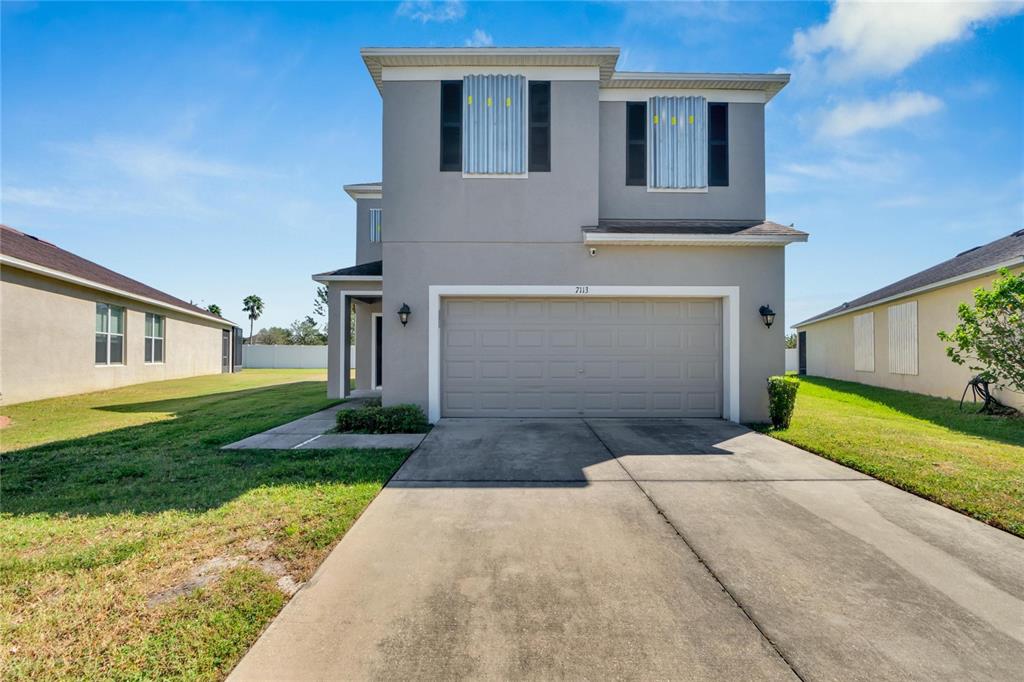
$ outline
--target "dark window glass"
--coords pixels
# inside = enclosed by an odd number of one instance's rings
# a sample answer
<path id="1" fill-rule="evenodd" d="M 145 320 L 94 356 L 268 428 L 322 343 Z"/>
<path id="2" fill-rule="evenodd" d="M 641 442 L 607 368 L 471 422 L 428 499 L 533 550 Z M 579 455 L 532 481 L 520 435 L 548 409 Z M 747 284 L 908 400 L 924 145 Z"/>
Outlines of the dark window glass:
<path id="1" fill-rule="evenodd" d="M 153 340 L 154 347 L 153 348 L 153 361 L 159 363 L 164 362 L 164 357 L 163 348 L 164 342 L 162 338 L 157 338 Z"/>
<path id="2" fill-rule="evenodd" d="M 626 154 L 626 185 L 646 185 L 646 113 L 647 107 L 646 102 L 626 102 L 627 149 Z"/>
<path id="3" fill-rule="evenodd" d="M 728 103 L 708 103 L 708 178 L 709 186 L 729 186 L 728 146 Z"/>
<path id="4" fill-rule="evenodd" d="M 462 171 L 462 81 L 442 81 L 441 86 L 441 98 L 440 171 Z"/>
<path id="5" fill-rule="evenodd" d="M 551 111 L 550 82 L 530 81 L 529 86 L 529 159 L 528 171 L 533 172 L 550 172 L 550 131 Z"/>
<path id="6" fill-rule="evenodd" d="M 119 364 L 123 362 L 123 343 L 124 337 L 121 335 L 112 335 L 110 337 L 110 364 Z"/>
<path id="7" fill-rule="evenodd" d="M 152 348 L 153 339 L 145 339 L 145 362 L 153 362 L 153 346 Z"/>
<path id="8" fill-rule="evenodd" d="M 96 364 L 107 364 L 107 334 L 103 333 L 97 333 L 95 340 L 95 360 Z"/>

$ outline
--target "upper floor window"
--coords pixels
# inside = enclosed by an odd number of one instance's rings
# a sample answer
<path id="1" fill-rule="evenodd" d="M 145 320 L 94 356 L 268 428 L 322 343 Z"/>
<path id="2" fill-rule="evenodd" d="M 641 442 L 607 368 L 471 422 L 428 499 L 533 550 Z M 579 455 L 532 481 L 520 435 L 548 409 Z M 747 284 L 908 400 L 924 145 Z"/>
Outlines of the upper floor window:
<path id="1" fill-rule="evenodd" d="M 647 102 L 626 102 L 626 185 L 647 185 L 646 166 L 646 134 Z"/>
<path id="2" fill-rule="evenodd" d="M 381 242 L 381 208 L 371 208 L 369 211 L 369 242 Z"/>
<path id="3" fill-rule="evenodd" d="M 467 174 L 484 175 L 523 175 L 526 171 L 526 79 L 519 75 L 467 75 L 463 83 L 463 172 Z"/>
<path id="4" fill-rule="evenodd" d="M 653 189 L 681 190 L 706 188 L 710 186 L 729 186 L 728 153 L 728 103 L 707 103 L 703 97 L 653 97 L 647 102 L 626 102 L 626 184 L 644 186 Z"/>
<path id="5" fill-rule="evenodd" d="M 729 178 L 728 117 L 729 119 L 728 103 L 708 103 L 708 186 L 729 186 Z"/>
<path id="6" fill-rule="evenodd" d="M 95 321 L 95 363 L 99 365 L 105 365 L 124 364 L 124 354 L 125 309 L 121 307 L 97 303 Z"/>
<path id="7" fill-rule="evenodd" d="M 550 82 L 546 81 L 530 81 L 529 86 L 529 172 L 550 172 L 551 139 L 550 135 L 551 109 Z"/>
<path id="8" fill-rule="evenodd" d="M 441 120 L 440 171 L 462 171 L 462 118 L 463 110 L 462 103 L 463 85 L 462 81 L 443 81 L 441 85 Z"/>
<path id="9" fill-rule="evenodd" d="M 145 334 L 144 338 L 145 358 L 145 363 L 164 363 L 164 340 L 165 318 L 162 316 L 149 313 L 145 314 Z"/>

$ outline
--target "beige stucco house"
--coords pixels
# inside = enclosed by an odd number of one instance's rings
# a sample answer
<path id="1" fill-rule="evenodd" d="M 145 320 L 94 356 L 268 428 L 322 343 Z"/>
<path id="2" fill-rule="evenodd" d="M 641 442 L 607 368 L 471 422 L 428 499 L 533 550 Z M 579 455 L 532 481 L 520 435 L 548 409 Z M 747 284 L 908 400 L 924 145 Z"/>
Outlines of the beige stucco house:
<path id="1" fill-rule="evenodd" d="M 951 361 L 946 354 L 946 344 L 937 337 L 939 330 L 950 331 L 957 325 L 957 308 L 961 302 L 973 302 L 973 291 L 979 287 L 989 287 L 1001 267 L 1017 273 L 1024 270 L 1024 229 L 1006 237 L 963 252 L 946 261 L 797 324 L 800 373 L 850 381 L 925 394 L 959 399 L 974 372 Z M 1008 391 L 994 393 L 1003 403 L 1024 409 L 1024 395 Z"/>
<path id="2" fill-rule="evenodd" d="M 6 226 L 0 226 L 0 399 L 3 405 L 105 389 L 137 383 L 240 370 L 240 332 L 232 323 L 198 307 L 80 257 L 50 243 Z"/>

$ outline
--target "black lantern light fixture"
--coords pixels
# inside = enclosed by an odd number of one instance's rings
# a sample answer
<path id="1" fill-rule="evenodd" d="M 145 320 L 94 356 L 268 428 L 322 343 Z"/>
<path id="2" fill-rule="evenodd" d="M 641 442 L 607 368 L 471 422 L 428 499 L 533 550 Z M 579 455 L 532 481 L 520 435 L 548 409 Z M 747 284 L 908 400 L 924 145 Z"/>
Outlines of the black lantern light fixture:
<path id="1" fill-rule="evenodd" d="M 397 312 L 399 318 L 403 327 L 407 325 L 411 311 L 411 310 L 407 304 L 403 302 L 402 306 L 400 308 Z"/>
<path id="2" fill-rule="evenodd" d="M 758 310 L 763 322 L 767 328 L 771 327 L 775 318 L 775 313 L 769 305 L 762 305 Z"/>

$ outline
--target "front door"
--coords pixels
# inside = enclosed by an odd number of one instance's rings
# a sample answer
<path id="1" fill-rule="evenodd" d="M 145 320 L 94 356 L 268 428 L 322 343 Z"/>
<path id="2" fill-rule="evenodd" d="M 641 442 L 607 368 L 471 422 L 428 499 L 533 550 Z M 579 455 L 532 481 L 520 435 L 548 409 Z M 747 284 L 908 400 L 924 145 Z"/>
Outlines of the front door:
<path id="1" fill-rule="evenodd" d="M 222 330 L 222 373 L 231 373 L 231 362 L 230 358 L 231 346 L 231 333 L 227 330 Z"/>
<path id="2" fill-rule="evenodd" d="M 799 375 L 807 375 L 807 370 L 806 338 L 806 332 L 800 331 L 798 334 L 798 371 Z"/>
<path id="3" fill-rule="evenodd" d="M 374 317 L 374 347 L 373 351 L 375 358 L 375 363 L 374 388 L 382 387 L 382 316 L 378 315 Z"/>

